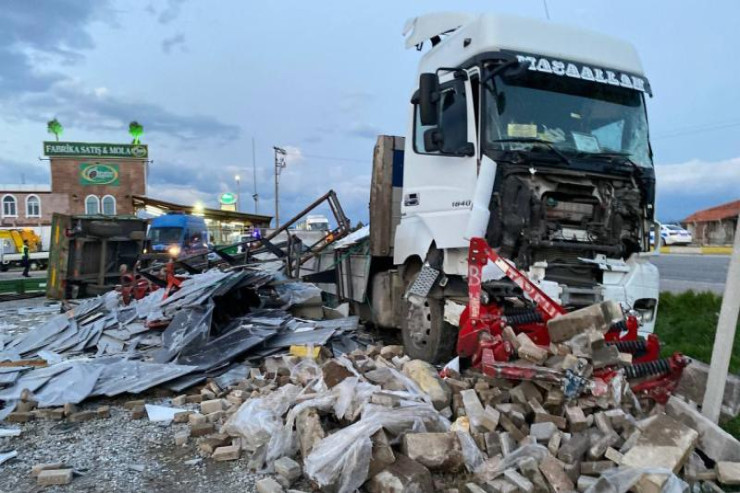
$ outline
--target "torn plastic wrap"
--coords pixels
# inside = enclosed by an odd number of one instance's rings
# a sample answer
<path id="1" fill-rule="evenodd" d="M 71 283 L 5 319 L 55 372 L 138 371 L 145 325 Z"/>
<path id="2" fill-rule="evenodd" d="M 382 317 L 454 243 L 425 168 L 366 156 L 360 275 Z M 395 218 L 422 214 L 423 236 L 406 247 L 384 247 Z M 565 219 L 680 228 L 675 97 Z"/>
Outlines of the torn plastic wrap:
<path id="1" fill-rule="evenodd" d="M 285 310 L 291 307 L 302 304 L 317 298 L 321 301 L 321 290 L 316 286 L 312 284 L 300 282 L 287 282 L 275 286 L 275 290 L 280 300 L 281 308 Z"/>
<path id="2" fill-rule="evenodd" d="M 456 433 L 460 444 L 465 465 L 467 470 L 472 473 L 476 471 L 483 463 L 485 459 L 472 436 L 468 432 L 462 431 L 457 431 Z"/>
<path id="3" fill-rule="evenodd" d="M 295 438 L 295 434 L 293 430 L 297 416 L 306 409 L 315 409 L 323 411 L 329 411 L 332 407 L 337 397 L 331 392 L 327 391 L 313 398 L 295 405 L 288 413 L 285 422 L 280 431 L 274 434 L 270 440 L 265 459 L 268 467 L 276 460 L 284 456 L 293 457 L 297 452 L 298 447 Z"/>
<path id="4" fill-rule="evenodd" d="M 288 384 L 263 397 L 249 399 L 240 406 L 236 413 L 229 418 L 223 427 L 223 431 L 232 436 L 240 436 L 249 449 L 254 451 L 270 442 L 271 437 L 279 432 L 283 424 L 282 417 L 294 403 L 301 391 L 301 387 L 292 384 Z"/>
<path id="5" fill-rule="evenodd" d="M 395 436 L 411 429 L 420 429 L 424 431 L 448 431 L 450 424 L 429 404 L 416 404 L 405 407 L 392 409 L 382 406 L 375 406 L 370 404 L 365 406 L 360 420 L 321 440 L 313 449 L 304 462 L 304 470 L 307 476 L 323 488 L 332 485 L 331 489 L 339 493 L 352 493 L 367 480 L 372 449 L 371 436 L 382 428 Z"/>
<path id="6" fill-rule="evenodd" d="M 533 458 L 539 462 L 550 454 L 547 448 L 538 444 L 529 444 L 519 448 L 503 458 L 494 469 L 483 471 L 479 465 L 475 472 L 484 476 L 486 480 L 492 479 L 501 474 L 506 470 L 512 468 L 518 468 L 521 461 L 529 457 Z"/>
<path id="7" fill-rule="evenodd" d="M 334 407 L 334 413 L 338 419 L 345 419 L 349 421 L 354 421 L 369 401 L 373 393 L 381 391 L 380 387 L 361 381 L 356 377 L 348 377 L 331 389 L 335 398 Z"/>
<path id="8" fill-rule="evenodd" d="M 602 472 L 597 481 L 586 490 L 585 493 L 600 493 L 604 492 L 613 493 L 626 493 L 632 489 L 644 476 L 650 475 L 667 478 L 660 489 L 660 493 L 685 493 L 689 491 L 689 486 L 672 472 L 671 470 L 663 468 L 631 468 L 619 467 Z"/>

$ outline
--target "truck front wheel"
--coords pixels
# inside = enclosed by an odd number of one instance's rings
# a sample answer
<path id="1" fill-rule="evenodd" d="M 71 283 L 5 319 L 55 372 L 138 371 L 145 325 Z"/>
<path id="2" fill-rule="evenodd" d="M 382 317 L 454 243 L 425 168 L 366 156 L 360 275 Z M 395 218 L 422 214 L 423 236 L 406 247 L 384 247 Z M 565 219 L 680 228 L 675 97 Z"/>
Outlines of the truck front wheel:
<path id="1" fill-rule="evenodd" d="M 406 353 L 413 359 L 421 359 L 434 364 L 445 363 L 451 359 L 454 355 L 457 338 L 457 328 L 444 320 L 444 301 L 440 299 L 426 298 L 417 304 L 404 300 L 405 308 L 405 315 L 402 319 L 402 336 Z M 421 267 L 417 265 L 409 265 L 404 276 L 407 288 L 413 282 Z"/>

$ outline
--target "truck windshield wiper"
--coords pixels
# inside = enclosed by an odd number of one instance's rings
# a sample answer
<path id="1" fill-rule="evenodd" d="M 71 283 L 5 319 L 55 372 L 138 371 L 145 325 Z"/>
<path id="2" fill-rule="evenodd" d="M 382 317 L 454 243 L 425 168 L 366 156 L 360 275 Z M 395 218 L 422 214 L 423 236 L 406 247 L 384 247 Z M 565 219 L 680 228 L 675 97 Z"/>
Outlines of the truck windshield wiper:
<path id="1" fill-rule="evenodd" d="M 528 137 L 515 137 L 513 138 L 500 139 L 491 141 L 491 143 L 525 143 L 538 144 L 543 145 L 552 151 L 555 155 L 559 157 L 562 162 L 568 165 L 571 165 L 570 159 L 563 153 L 554 146 L 552 142 L 543 139 Z"/>
<path id="2" fill-rule="evenodd" d="M 632 167 L 635 172 L 639 173 L 643 172 L 641 166 L 634 162 L 631 158 L 631 154 L 627 152 L 613 151 L 601 151 L 603 152 L 591 153 L 586 153 L 587 155 L 592 156 L 600 157 L 609 158 L 621 164 L 626 164 Z"/>

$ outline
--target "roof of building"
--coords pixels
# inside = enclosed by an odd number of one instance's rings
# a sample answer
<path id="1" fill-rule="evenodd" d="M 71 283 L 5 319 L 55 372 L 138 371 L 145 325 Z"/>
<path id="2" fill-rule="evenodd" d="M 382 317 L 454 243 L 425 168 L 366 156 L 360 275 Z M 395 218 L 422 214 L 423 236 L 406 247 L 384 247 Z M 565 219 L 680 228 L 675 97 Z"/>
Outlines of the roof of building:
<path id="1" fill-rule="evenodd" d="M 734 218 L 740 215 L 740 200 L 736 200 L 721 205 L 699 211 L 692 214 L 685 219 L 684 222 L 703 222 L 716 221 L 725 219 Z"/>
<path id="2" fill-rule="evenodd" d="M 51 193 L 51 186 L 47 184 L 0 184 L 0 193 L 11 193 L 15 192 L 18 193 L 41 192 Z"/>
<path id="3" fill-rule="evenodd" d="M 224 221 L 240 222 L 239 221 L 249 222 L 256 225 L 261 225 L 268 226 L 273 216 L 252 214 L 208 208 L 203 208 L 203 215 L 209 218 Z M 150 197 L 139 195 L 132 196 L 134 206 L 139 207 L 149 205 L 167 212 L 182 212 L 188 214 L 193 214 L 195 207 L 178 204 Z"/>

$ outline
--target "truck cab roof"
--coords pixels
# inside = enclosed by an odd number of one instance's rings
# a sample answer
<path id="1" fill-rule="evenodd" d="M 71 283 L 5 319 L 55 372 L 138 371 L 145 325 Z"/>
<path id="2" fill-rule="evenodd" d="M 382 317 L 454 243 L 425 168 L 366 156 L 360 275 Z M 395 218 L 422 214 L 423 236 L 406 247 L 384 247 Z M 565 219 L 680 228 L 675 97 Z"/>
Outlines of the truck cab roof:
<path id="1" fill-rule="evenodd" d="M 151 219 L 151 227 L 179 227 L 184 228 L 188 226 L 205 229 L 206 228 L 204 219 L 199 216 L 194 216 L 183 214 L 167 214 Z"/>
<path id="2" fill-rule="evenodd" d="M 435 38 L 432 49 L 425 53 L 419 65 L 419 73 L 434 72 L 440 67 L 460 67 L 479 56 L 490 52 L 510 52 L 520 54 L 536 55 L 616 70 L 633 75 L 644 76 L 643 68 L 636 50 L 631 43 L 591 30 L 506 14 L 435 13 L 422 16 L 409 20 L 404 29 L 407 48 Z"/>

